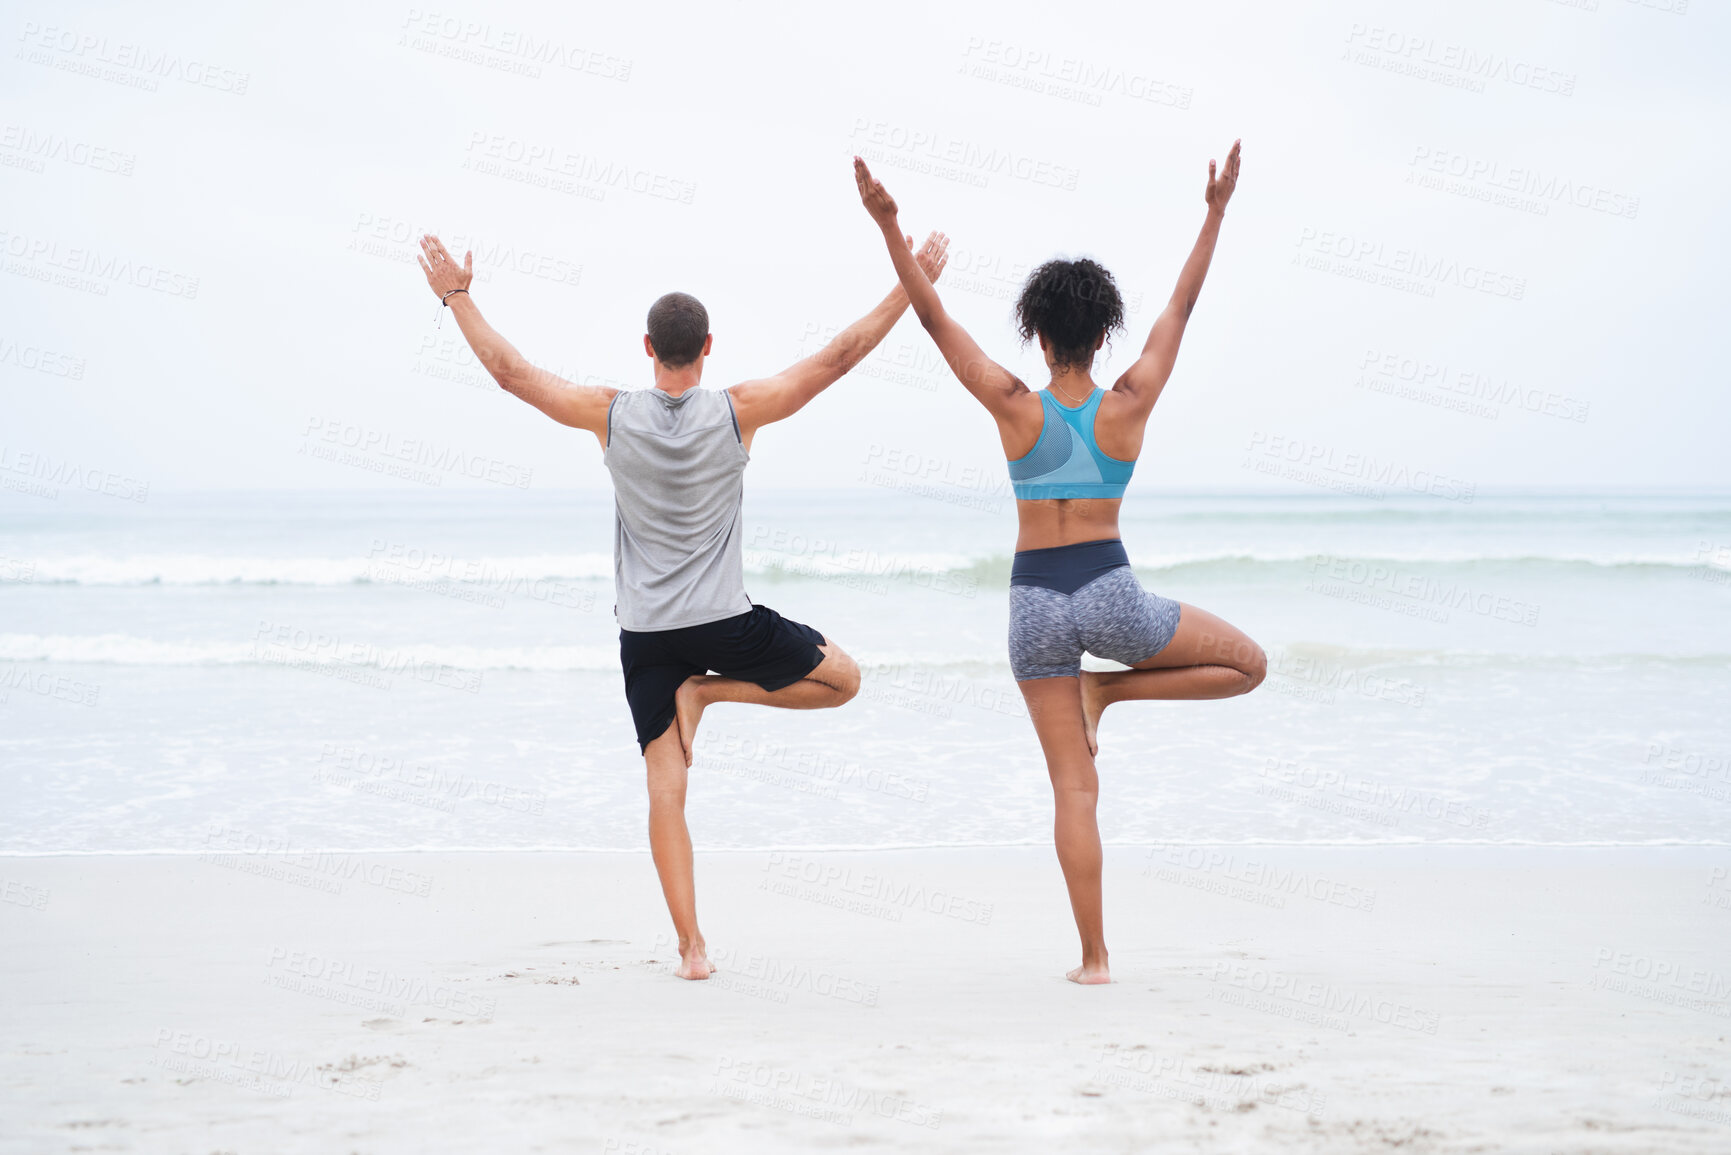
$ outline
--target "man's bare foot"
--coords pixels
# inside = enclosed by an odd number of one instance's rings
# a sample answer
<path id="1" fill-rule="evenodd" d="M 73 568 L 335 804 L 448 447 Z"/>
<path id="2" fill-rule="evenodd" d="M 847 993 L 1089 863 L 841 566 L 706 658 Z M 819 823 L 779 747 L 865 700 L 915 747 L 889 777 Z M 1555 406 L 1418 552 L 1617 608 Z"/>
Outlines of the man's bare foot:
<path id="1" fill-rule="evenodd" d="M 717 969 L 707 958 L 706 947 L 701 941 L 681 950 L 681 962 L 675 973 L 676 977 L 688 980 L 704 980 L 711 976 Z"/>
<path id="2" fill-rule="evenodd" d="M 1080 676 L 1080 685 L 1085 739 L 1091 756 L 1098 756 L 1098 725 L 1105 706 L 1099 692 L 1099 675 L 1091 671 L 1083 671 Z"/>
<path id="3" fill-rule="evenodd" d="M 676 714 L 675 721 L 687 769 L 692 766 L 694 759 L 693 755 L 696 732 L 706 704 L 702 695 L 702 674 L 689 678 L 679 686 L 675 696 Z"/>
<path id="4" fill-rule="evenodd" d="M 1083 985 L 1108 984 L 1112 982 L 1106 964 L 1102 963 L 1090 968 L 1085 964 L 1069 971 L 1066 977 L 1072 982 Z"/>

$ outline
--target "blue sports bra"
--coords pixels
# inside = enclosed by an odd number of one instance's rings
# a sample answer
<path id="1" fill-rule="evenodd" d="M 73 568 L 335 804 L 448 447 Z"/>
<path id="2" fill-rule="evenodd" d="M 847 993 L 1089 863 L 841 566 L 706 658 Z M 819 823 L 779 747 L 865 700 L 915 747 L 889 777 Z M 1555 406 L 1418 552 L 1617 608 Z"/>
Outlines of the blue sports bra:
<path id="1" fill-rule="evenodd" d="M 1023 457 L 1007 463 L 1015 498 L 1019 500 L 1094 498 L 1121 498 L 1134 471 L 1135 461 L 1123 461 L 1102 453 L 1095 440 L 1093 423 L 1104 391 L 1097 386 L 1083 404 L 1072 409 L 1058 402 L 1049 388 L 1041 392 L 1044 411 L 1042 431 L 1033 449 Z"/>

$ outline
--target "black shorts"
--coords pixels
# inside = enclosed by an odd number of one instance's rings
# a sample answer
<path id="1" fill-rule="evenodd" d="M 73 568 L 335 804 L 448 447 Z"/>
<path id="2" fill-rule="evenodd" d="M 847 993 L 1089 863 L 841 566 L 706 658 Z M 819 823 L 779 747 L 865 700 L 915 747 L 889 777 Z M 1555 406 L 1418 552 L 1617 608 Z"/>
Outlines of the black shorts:
<path id="1" fill-rule="evenodd" d="M 620 631 L 620 650 L 626 693 L 640 746 L 644 748 L 664 733 L 675 717 L 675 692 L 688 677 L 712 672 L 727 677 L 751 682 L 772 693 L 802 680 L 822 662 L 824 635 L 809 626 L 787 619 L 767 606 L 755 605 L 749 612 L 714 622 L 665 631 Z"/>

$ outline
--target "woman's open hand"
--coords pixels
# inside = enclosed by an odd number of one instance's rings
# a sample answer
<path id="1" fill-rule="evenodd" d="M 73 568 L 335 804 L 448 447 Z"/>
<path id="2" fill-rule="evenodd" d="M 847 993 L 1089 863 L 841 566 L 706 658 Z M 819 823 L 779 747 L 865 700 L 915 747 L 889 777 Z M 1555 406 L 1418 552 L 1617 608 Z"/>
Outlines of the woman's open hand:
<path id="1" fill-rule="evenodd" d="M 1222 213 L 1235 188 L 1239 173 L 1241 142 L 1236 139 L 1228 154 L 1223 171 L 1216 177 L 1216 161 L 1211 159 L 1209 163 L 1209 175 L 1205 198 L 1210 209 Z"/>
<path id="2" fill-rule="evenodd" d="M 871 217 L 882 227 L 889 228 L 894 227 L 898 211 L 896 203 L 881 183 L 872 176 L 864 161 L 860 157 L 854 156 L 854 173 L 862 201 Z"/>

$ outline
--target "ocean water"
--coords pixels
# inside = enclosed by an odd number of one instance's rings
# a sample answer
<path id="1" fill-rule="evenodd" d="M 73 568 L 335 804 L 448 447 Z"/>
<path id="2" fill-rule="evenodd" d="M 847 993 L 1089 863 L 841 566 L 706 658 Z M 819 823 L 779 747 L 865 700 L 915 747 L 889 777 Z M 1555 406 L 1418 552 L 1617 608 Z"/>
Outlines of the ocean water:
<path id="1" fill-rule="evenodd" d="M 0 852 L 534 848 L 632 849 L 646 846 L 643 773 L 621 691 L 612 603 L 609 496 L 509 493 L 149 495 L 147 501 L 17 492 L 0 496 Z M 1124 512 L 1124 539 L 1149 588 L 1218 613 L 1255 636 L 1271 654 L 1271 677 L 1255 694 L 1225 702 L 1124 704 L 1108 711 L 1102 729 L 1102 834 L 1113 843 L 1727 843 L 1731 806 L 1731 496 L 1478 495 L 1475 500 L 1135 494 Z M 802 713 L 726 705 L 706 716 L 687 811 L 699 847 L 874 847 L 1047 842 L 1051 801 L 1043 764 L 1005 659 L 1006 591 L 1015 513 L 1004 491 L 889 485 L 871 492 L 750 495 L 746 508 L 747 586 L 754 599 L 818 627 L 862 661 L 863 693 L 844 710 Z"/>

